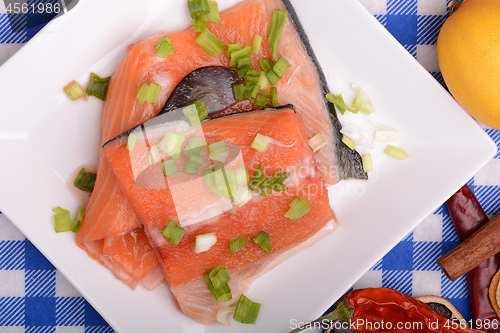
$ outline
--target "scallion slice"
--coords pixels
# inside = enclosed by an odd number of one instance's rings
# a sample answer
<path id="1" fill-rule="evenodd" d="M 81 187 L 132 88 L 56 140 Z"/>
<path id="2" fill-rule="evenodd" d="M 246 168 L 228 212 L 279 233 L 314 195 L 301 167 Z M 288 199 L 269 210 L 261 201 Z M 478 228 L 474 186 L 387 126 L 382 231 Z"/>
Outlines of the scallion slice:
<path id="1" fill-rule="evenodd" d="M 267 37 L 272 54 L 274 59 L 278 59 L 277 53 L 287 16 L 287 11 L 278 10 L 274 10 L 272 14 L 271 20 L 269 28 Z"/>
<path id="2" fill-rule="evenodd" d="M 279 82 L 280 78 L 279 77 L 274 71 L 271 70 L 266 72 L 266 75 L 271 85 L 275 85 Z"/>
<path id="3" fill-rule="evenodd" d="M 177 173 L 180 172 L 178 168 L 177 167 L 175 160 L 171 159 L 170 160 L 166 160 L 161 163 L 162 168 L 164 175 L 165 176 L 169 176 Z"/>
<path id="4" fill-rule="evenodd" d="M 152 83 L 148 83 L 144 82 L 139 89 L 138 94 L 137 92 L 136 98 L 142 106 L 145 102 L 150 103 L 155 103 L 159 100 L 158 99 L 161 88 L 159 85 Z"/>
<path id="5" fill-rule="evenodd" d="M 347 111 L 349 111 L 357 115 L 358 111 L 357 109 L 353 109 L 347 106 L 345 103 L 341 94 L 337 95 L 330 94 L 326 94 L 326 98 L 329 102 L 334 104 L 342 115 Z"/>
<path id="6" fill-rule="evenodd" d="M 239 101 L 247 99 L 246 98 L 247 92 L 244 84 L 233 84 L 233 92 L 235 100 Z"/>
<path id="7" fill-rule="evenodd" d="M 237 68 L 240 69 L 246 67 L 250 67 L 251 65 L 251 61 L 250 57 L 246 57 L 239 59 L 236 64 Z M 248 74 L 248 71 L 247 72 Z"/>
<path id="8" fill-rule="evenodd" d="M 201 15 L 201 16 L 193 20 L 192 24 L 193 26 L 193 31 L 196 32 L 203 32 L 206 27 L 206 25 L 207 21 L 203 18 L 207 15 Z"/>
<path id="9" fill-rule="evenodd" d="M 208 187 L 214 186 L 215 184 L 215 176 L 213 167 L 212 165 L 204 169 L 204 177 L 205 185 Z"/>
<path id="10" fill-rule="evenodd" d="M 238 68 L 237 71 L 239 78 L 241 78 L 247 75 L 247 74 L 251 69 L 251 67 L 249 66 L 243 66 L 245 67 Z"/>
<path id="11" fill-rule="evenodd" d="M 229 239 L 230 252 L 231 254 L 235 254 L 236 253 L 245 247 L 246 247 L 247 243 L 248 235 L 244 237 L 235 237 L 230 240 Z"/>
<path id="12" fill-rule="evenodd" d="M 128 137 L 126 148 L 127 150 L 132 151 L 134 150 L 135 144 L 137 139 L 137 135 L 133 133 L 130 133 Z"/>
<path id="13" fill-rule="evenodd" d="M 233 307 L 228 307 L 220 308 L 217 312 L 217 316 L 216 314 L 217 321 L 224 325 L 229 326 L 230 325 L 228 315 L 230 314 L 234 314 L 236 306 L 231 306 Z"/>
<path id="14" fill-rule="evenodd" d="M 156 145 L 149 148 L 149 164 L 152 165 L 157 163 L 161 161 L 160 151 L 159 150 L 157 146 Z"/>
<path id="15" fill-rule="evenodd" d="M 209 276 L 209 274 L 204 274 L 204 278 L 210 291 L 214 297 L 217 302 L 223 302 L 228 301 L 232 299 L 232 296 L 230 288 L 227 282 L 226 284 L 225 284 L 218 288 L 214 287 Z"/>
<path id="16" fill-rule="evenodd" d="M 276 87 L 272 87 L 270 91 L 271 93 L 271 102 L 274 107 L 277 107 L 278 105 L 278 98 L 277 89 Z"/>
<path id="17" fill-rule="evenodd" d="M 212 56 L 218 55 L 222 53 L 227 46 L 221 41 L 206 27 L 201 34 L 197 37 L 196 41 L 206 52 Z"/>
<path id="18" fill-rule="evenodd" d="M 260 77 L 260 72 L 258 77 L 252 76 L 251 77 L 250 72 L 253 70 L 251 70 L 246 74 L 245 79 L 246 82 L 256 83 L 258 82 Z"/>
<path id="19" fill-rule="evenodd" d="M 208 275 L 213 286 L 217 289 L 228 283 L 231 278 L 230 277 L 224 264 L 222 264 L 212 269 L 208 274 Z"/>
<path id="20" fill-rule="evenodd" d="M 369 172 L 373 170 L 373 164 L 371 154 L 366 154 L 362 156 L 362 161 L 363 169 L 365 172 Z"/>
<path id="21" fill-rule="evenodd" d="M 310 204 L 306 198 L 297 197 L 289 204 L 290 208 L 285 214 L 284 216 L 288 218 L 293 221 L 295 221 L 302 217 L 306 214 L 312 209 L 312 205 Z"/>
<path id="22" fill-rule="evenodd" d="M 271 95 L 268 94 L 264 94 L 260 93 L 257 97 L 255 101 L 255 106 L 262 107 L 266 107 L 267 99 L 271 98 Z"/>
<path id="23" fill-rule="evenodd" d="M 212 246 L 216 244 L 217 240 L 216 234 L 214 233 L 205 233 L 207 234 L 203 234 L 195 236 L 194 248 L 194 252 L 196 253 L 200 253 L 208 251 Z"/>
<path id="24" fill-rule="evenodd" d="M 268 149 L 269 145 L 270 142 L 267 139 L 267 137 L 258 133 L 252 143 L 251 148 L 252 148 L 262 153 L 263 152 L 264 152 Z"/>
<path id="25" fill-rule="evenodd" d="M 247 168 L 243 167 L 245 168 L 242 168 L 235 170 L 236 177 L 238 186 L 248 186 L 249 182 L 249 176 Z"/>
<path id="26" fill-rule="evenodd" d="M 265 72 L 264 71 L 260 71 L 260 74 L 259 79 L 257 83 L 261 88 L 259 89 L 264 90 L 268 89 L 269 85 L 269 81 L 267 77 Z"/>
<path id="27" fill-rule="evenodd" d="M 94 187 L 96 178 L 96 174 L 95 173 L 91 173 L 86 171 L 83 167 L 78 174 L 74 182 L 74 186 L 83 191 L 90 192 L 92 192 Z"/>
<path id="28" fill-rule="evenodd" d="M 260 76 L 260 74 L 261 72 L 257 70 L 251 70 L 247 73 L 247 77 L 248 76 L 259 78 Z"/>
<path id="29" fill-rule="evenodd" d="M 213 143 L 209 145 L 210 157 L 210 159 L 224 163 L 227 158 L 229 153 L 226 145 L 224 141 L 218 141 L 220 142 Z"/>
<path id="30" fill-rule="evenodd" d="M 164 36 L 154 47 L 157 51 L 156 50 L 156 55 L 161 58 L 165 58 L 168 55 L 175 54 L 176 52 L 170 39 L 168 36 Z"/>
<path id="31" fill-rule="evenodd" d="M 189 11 L 192 19 L 196 19 L 202 15 L 211 13 L 210 12 L 210 6 L 208 0 L 188 0 L 187 2 Z"/>
<path id="32" fill-rule="evenodd" d="M 245 58 L 249 58 L 251 55 L 252 51 L 250 46 L 248 46 L 242 49 L 231 53 L 230 67 L 231 66 L 236 66 L 238 61 Z"/>
<path id="33" fill-rule="evenodd" d="M 199 100 L 194 103 L 184 108 L 182 112 L 188 120 L 189 124 L 193 126 L 199 123 L 203 120 L 207 118 L 208 114 L 208 110 L 205 104 Z"/>
<path id="34" fill-rule="evenodd" d="M 274 65 L 272 71 L 280 78 L 282 78 L 285 72 L 291 65 L 282 55 Z"/>
<path id="35" fill-rule="evenodd" d="M 364 114 L 368 116 L 369 115 L 375 112 L 375 110 L 371 100 L 367 93 L 362 89 L 358 86 L 352 83 L 352 87 L 354 91 L 355 91 L 357 96 L 353 102 L 353 108 L 358 109 Z"/>
<path id="36" fill-rule="evenodd" d="M 71 231 L 72 229 L 72 223 L 70 213 L 69 211 L 60 207 L 58 207 L 51 210 L 55 213 L 54 219 L 55 221 L 55 229 L 56 233 Z"/>
<path id="37" fill-rule="evenodd" d="M 260 303 L 253 302 L 247 298 L 243 293 L 238 300 L 233 318 L 235 320 L 241 323 L 246 324 L 255 324 L 260 311 L 261 305 Z"/>
<path id="38" fill-rule="evenodd" d="M 213 185 L 209 187 L 209 190 L 213 193 L 218 195 L 227 199 L 230 199 L 231 196 L 230 195 L 229 190 L 227 186 L 223 189 L 222 190 L 218 189 L 216 185 Z"/>
<path id="39" fill-rule="evenodd" d="M 400 160 L 406 160 L 409 156 L 409 154 L 407 152 L 400 148 L 390 145 L 388 145 L 385 150 L 384 153 L 387 155 L 391 156 Z"/>
<path id="40" fill-rule="evenodd" d="M 207 142 L 197 136 L 194 136 L 185 147 L 183 153 L 188 156 L 199 156 L 200 152 L 207 146 Z"/>
<path id="41" fill-rule="evenodd" d="M 167 225 L 167 226 L 162 233 L 163 237 L 172 244 L 176 246 L 177 246 L 180 241 L 183 237 L 186 231 L 186 230 L 179 226 L 178 225 L 175 221 L 171 220 L 170 220 Z"/>
<path id="42" fill-rule="evenodd" d="M 271 252 L 270 237 L 268 233 L 264 231 L 263 231 L 253 238 L 252 237 L 252 241 L 258 245 L 259 247 L 265 251 L 270 254 Z"/>
<path id="43" fill-rule="evenodd" d="M 320 149 L 328 143 L 321 132 L 319 133 L 318 133 L 308 140 L 309 145 L 313 151 L 314 152 L 318 151 Z"/>
<path id="44" fill-rule="evenodd" d="M 266 178 L 263 173 L 261 164 L 259 164 L 258 168 L 257 168 L 250 184 L 249 187 L 250 190 L 253 191 L 263 182 Z"/>
<path id="45" fill-rule="evenodd" d="M 196 175 L 199 173 L 199 169 L 202 165 L 204 161 L 203 157 L 202 157 L 194 155 L 188 157 L 185 167 L 184 172 L 186 174 Z"/>
<path id="46" fill-rule="evenodd" d="M 220 15 L 217 2 L 213 0 L 208 0 L 210 10 L 209 14 L 205 16 L 207 21 L 210 21 L 220 25 L 221 22 Z"/>
<path id="47" fill-rule="evenodd" d="M 256 54 L 260 53 L 261 45 L 263 38 L 261 35 L 255 33 L 252 45 L 252 52 Z"/>
<path id="48" fill-rule="evenodd" d="M 186 138 L 184 134 L 180 133 L 167 132 L 162 140 L 158 143 L 158 147 L 170 156 L 175 159 L 181 159 L 182 144 Z"/>
<path id="49" fill-rule="evenodd" d="M 242 49 L 241 43 L 238 43 L 234 44 L 229 44 L 227 47 L 226 56 L 227 58 L 231 58 L 232 53 L 238 51 Z"/>
<path id="50" fill-rule="evenodd" d="M 247 93 L 247 99 L 251 101 L 255 100 L 261 88 L 258 84 L 254 84 L 252 89 Z"/>
<path id="51" fill-rule="evenodd" d="M 73 222 L 72 227 L 72 231 L 76 233 L 80 229 L 83 219 L 84 209 L 83 207 L 79 207 L 77 214 L 77 219 Z"/>
<path id="52" fill-rule="evenodd" d="M 357 144 L 348 137 L 344 134 L 343 134 L 342 138 L 342 142 L 347 145 L 350 149 L 354 150 Z"/>
<path id="53" fill-rule="evenodd" d="M 274 63 L 272 59 L 270 58 L 265 58 L 267 59 L 262 59 L 258 60 L 258 62 L 263 70 L 266 72 L 272 70 L 273 66 L 274 68 Z"/>
<path id="54" fill-rule="evenodd" d="M 103 101 L 105 100 L 106 95 L 109 81 L 111 77 L 107 77 L 101 78 L 97 75 L 95 73 L 91 73 L 90 78 L 89 84 L 87 88 L 86 93 L 88 96 L 94 96 Z"/>
<path id="55" fill-rule="evenodd" d="M 64 87 L 63 90 L 68 96 L 71 100 L 74 100 L 80 97 L 85 96 L 85 92 L 84 91 L 77 81 L 73 80 Z"/>

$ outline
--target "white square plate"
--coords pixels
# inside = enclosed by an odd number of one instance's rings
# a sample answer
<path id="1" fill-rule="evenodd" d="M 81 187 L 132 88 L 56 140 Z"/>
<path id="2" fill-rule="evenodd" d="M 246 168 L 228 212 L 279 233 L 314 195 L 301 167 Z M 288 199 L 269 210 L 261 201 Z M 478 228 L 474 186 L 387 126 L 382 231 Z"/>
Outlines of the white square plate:
<path id="1" fill-rule="evenodd" d="M 340 88 L 354 82 L 376 94 L 376 106 L 381 118 L 401 131 L 402 137 L 399 143 L 411 156 L 405 161 L 387 158 L 380 162 L 368 182 L 354 181 L 344 182 L 330 189 L 331 201 L 341 225 L 337 231 L 289 259 L 256 281 L 246 294 L 251 299 L 262 303 L 262 309 L 256 325 L 202 325 L 177 311 L 167 287 L 161 286 L 150 293 L 141 287 L 133 291 L 115 279 L 112 274 L 76 246 L 73 233 L 55 234 L 52 207 L 62 206 L 73 212 L 88 199 L 78 191 L 72 191 L 71 179 L 82 165 L 97 165 L 101 102 L 95 100 L 70 102 L 61 88 L 73 79 L 86 86 L 90 70 L 102 76 L 110 75 L 125 56 L 126 46 L 154 33 L 184 30 L 190 23 L 185 1 L 163 0 L 84 0 L 73 10 L 48 25 L 0 69 L 0 208 L 35 245 L 70 281 L 118 332 L 286 332 L 297 322 L 312 320 L 322 313 L 377 261 L 424 218 L 431 213 L 468 180 L 496 153 L 496 146 L 472 118 L 468 116 L 429 74 L 377 21 L 361 4 L 354 0 L 292 0 L 321 64 L 330 79 L 329 84 Z M 219 0 L 220 9 L 227 8 L 238 0 Z"/>

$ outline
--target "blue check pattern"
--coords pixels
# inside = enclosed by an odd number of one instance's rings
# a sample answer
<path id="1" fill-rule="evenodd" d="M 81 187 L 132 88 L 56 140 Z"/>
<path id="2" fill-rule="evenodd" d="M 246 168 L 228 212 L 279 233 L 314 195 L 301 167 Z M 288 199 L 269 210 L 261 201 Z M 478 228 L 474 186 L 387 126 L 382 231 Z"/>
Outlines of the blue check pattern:
<path id="1" fill-rule="evenodd" d="M 114 332 L 111 328 L 83 297 L 76 292 L 69 284 L 26 238 L 12 231 L 16 228 L 0 213 L 0 332 L 56 332 L 101 333 Z M 366 273 L 352 288 L 389 287 L 414 296 L 429 294 L 439 295 L 450 300 L 468 320 L 471 316 L 468 291 L 465 276 L 453 282 L 447 279 L 434 261 L 460 242 L 447 209 L 444 204 L 427 218 Z M 435 49 L 438 33 L 447 16 L 446 9 L 451 0 L 360 0 L 376 18 L 441 84 L 445 85 L 437 64 Z M 4 45 L 25 43 L 44 26 L 33 24 L 34 18 L 24 15 L 9 18 L 0 11 L 0 56 Z M 500 210 L 500 202 L 494 199 L 500 195 L 500 183 L 490 182 L 487 176 L 478 174 L 468 182 L 488 215 L 497 214 Z M 488 134 L 500 147 L 500 131 L 485 128 Z M 490 163 L 497 163 L 500 158 L 500 151 Z M 12 29 L 11 23 L 20 29 Z"/>

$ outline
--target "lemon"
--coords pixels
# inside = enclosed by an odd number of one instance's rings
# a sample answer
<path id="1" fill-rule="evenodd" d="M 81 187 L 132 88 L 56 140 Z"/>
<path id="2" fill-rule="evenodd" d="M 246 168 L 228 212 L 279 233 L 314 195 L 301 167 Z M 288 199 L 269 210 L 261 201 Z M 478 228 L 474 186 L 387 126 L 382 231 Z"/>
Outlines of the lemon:
<path id="1" fill-rule="evenodd" d="M 466 0 L 458 8 L 445 22 L 438 36 L 437 47 L 438 63 L 444 79 L 451 93 L 464 110 L 483 124 L 500 130 L 500 0 Z"/>

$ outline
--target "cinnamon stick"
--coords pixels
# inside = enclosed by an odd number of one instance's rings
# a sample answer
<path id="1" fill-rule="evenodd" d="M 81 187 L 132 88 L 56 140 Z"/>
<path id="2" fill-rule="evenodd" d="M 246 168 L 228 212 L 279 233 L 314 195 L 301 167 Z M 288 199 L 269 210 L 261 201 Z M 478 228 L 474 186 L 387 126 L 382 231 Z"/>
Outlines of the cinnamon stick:
<path id="1" fill-rule="evenodd" d="M 500 251 L 500 214 L 498 214 L 455 248 L 441 257 L 436 261 L 439 266 L 441 266 L 446 276 L 452 281 L 467 273 L 492 256 Z"/>

